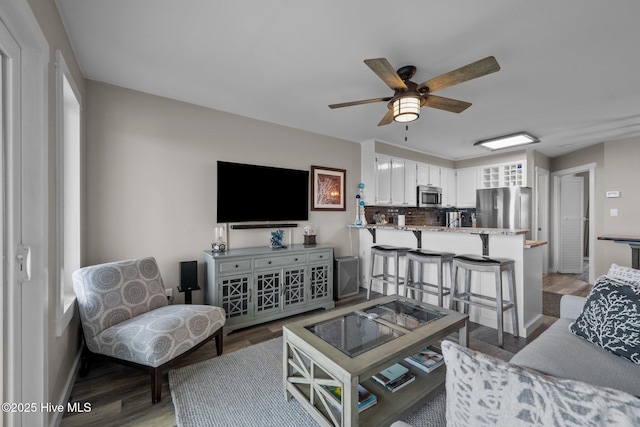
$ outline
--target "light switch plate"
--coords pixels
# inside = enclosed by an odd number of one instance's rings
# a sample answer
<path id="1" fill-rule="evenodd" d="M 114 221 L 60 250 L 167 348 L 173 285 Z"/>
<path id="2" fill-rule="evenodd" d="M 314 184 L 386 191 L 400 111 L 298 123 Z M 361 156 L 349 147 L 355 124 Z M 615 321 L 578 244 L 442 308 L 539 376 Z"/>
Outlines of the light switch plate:
<path id="1" fill-rule="evenodd" d="M 607 191 L 606 193 L 606 197 L 609 198 L 619 198 L 620 196 L 620 192 L 618 191 Z"/>
<path id="2" fill-rule="evenodd" d="M 614 217 L 617 216 L 618 216 L 618 209 L 610 209 L 610 216 Z"/>

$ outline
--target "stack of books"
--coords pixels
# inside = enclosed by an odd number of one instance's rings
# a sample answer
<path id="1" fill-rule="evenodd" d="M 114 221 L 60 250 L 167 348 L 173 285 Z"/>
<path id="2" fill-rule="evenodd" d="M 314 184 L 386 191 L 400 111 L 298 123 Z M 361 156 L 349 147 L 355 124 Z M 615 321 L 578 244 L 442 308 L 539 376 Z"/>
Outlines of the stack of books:
<path id="1" fill-rule="evenodd" d="M 361 385 L 358 385 L 358 412 L 361 412 L 377 403 L 377 396 L 371 393 L 371 392 Z M 334 386 L 324 385 L 323 387 L 326 389 L 333 398 L 328 401 L 339 411 L 341 411 L 342 392 L 340 386 Z"/>
<path id="2" fill-rule="evenodd" d="M 408 368 L 396 362 L 395 364 L 376 374 L 372 378 L 384 386 L 388 390 L 394 392 L 406 386 L 415 380 L 415 375 L 411 374 Z"/>
<path id="3" fill-rule="evenodd" d="M 413 355 L 409 357 L 405 358 L 405 361 L 429 373 L 444 364 L 444 360 L 443 355 L 427 347 L 424 347 L 420 352 Z"/>

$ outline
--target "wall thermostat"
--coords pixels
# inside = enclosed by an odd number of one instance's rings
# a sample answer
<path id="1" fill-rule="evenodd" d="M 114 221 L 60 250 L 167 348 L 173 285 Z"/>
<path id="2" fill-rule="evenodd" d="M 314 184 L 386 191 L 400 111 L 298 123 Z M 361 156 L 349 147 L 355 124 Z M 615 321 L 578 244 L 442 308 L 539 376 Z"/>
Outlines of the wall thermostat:
<path id="1" fill-rule="evenodd" d="M 618 191 L 607 191 L 606 193 L 606 197 L 609 198 L 619 198 L 620 196 L 620 192 Z"/>

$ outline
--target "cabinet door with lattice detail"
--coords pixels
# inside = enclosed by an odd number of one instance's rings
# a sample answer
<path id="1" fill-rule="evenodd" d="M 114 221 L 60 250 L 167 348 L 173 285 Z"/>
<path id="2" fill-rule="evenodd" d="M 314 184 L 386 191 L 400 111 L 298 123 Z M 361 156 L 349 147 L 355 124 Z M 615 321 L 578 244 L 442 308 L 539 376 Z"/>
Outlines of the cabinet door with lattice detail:
<path id="1" fill-rule="evenodd" d="M 281 300 L 281 269 L 260 272 L 255 275 L 255 308 L 256 314 L 262 314 L 268 312 L 280 310 Z"/>
<path id="2" fill-rule="evenodd" d="M 283 292 L 284 302 L 283 300 L 284 307 L 300 304 L 304 304 L 306 301 L 305 288 L 306 268 L 292 268 L 283 270 Z"/>
<path id="3" fill-rule="evenodd" d="M 240 275 L 220 278 L 218 284 L 219 300 L 223 309 L 225 310 L 227 319 L 238 319 L 247 316 L 253 316 L 251 304 L 251 291 L 250 287 L 251 277 L 250 273 L 245 275 Z"/>
<path id="4" fill-rule="evenodd" d="M 332 273 L 331 269 L 331 265 L 327 264 L 322 265 L 312 265 L 310 268 L 310 296 L 311 300 L 328 299 L 332 299 L 332 287 L 330 277 Z"/>

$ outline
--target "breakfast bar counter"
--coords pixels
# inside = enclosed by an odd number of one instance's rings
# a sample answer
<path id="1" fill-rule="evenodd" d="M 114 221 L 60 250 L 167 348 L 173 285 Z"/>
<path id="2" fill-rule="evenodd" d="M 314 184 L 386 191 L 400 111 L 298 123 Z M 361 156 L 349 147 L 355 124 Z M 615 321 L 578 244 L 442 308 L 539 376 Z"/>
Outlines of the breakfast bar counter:
<path id="1" fill-rule="evenodd" d="M 388 245 L 451 252 L 455 254 L 471 254 L 513 259 L 516 279 L 516 302 L 518 310 L 519 335 L 525 337 L 529 335 L 542 324 L 542 261 L 544 241 L 526 240 L 528 229 L 477 228 L 473 227 L 450 227 L 423 225 L 369 224 L 362 226 L 348 224 L 347 227 L 353 232 L 358 231 L 359 253 L 362 264 L 363 280 L 361 286 L 367 288 L 369 283 L 370 248 L 375 245 Z M 486 295 L 495 295 L 494 276 L 490 273 L 475 273 L 471 290 Z M 469 313 L 470 321 L 495 328 L 496 322 L 496 312 L 472 306 Z M 509 316 L 505 316 L 504 325 L 506 332 L 513 332 Z M 428 270 L 427 279 L 434 283 L 436 273 L 434 268 Z M 435 296 L 425 295 L 425 302 L 436 304 Z M 374 285 L 372 290 L 381 292 L 383 287 Z M 400 271 L 404 272 L 404 261 L 401 261 Z M 402 295 L 405 289 L 401 285 L 398 291 Z M 445 286 L 449 287 L 448 276 L 445 281 Z M 393 292 L 394 288 L 389 286 L 389 291 Z"/>

